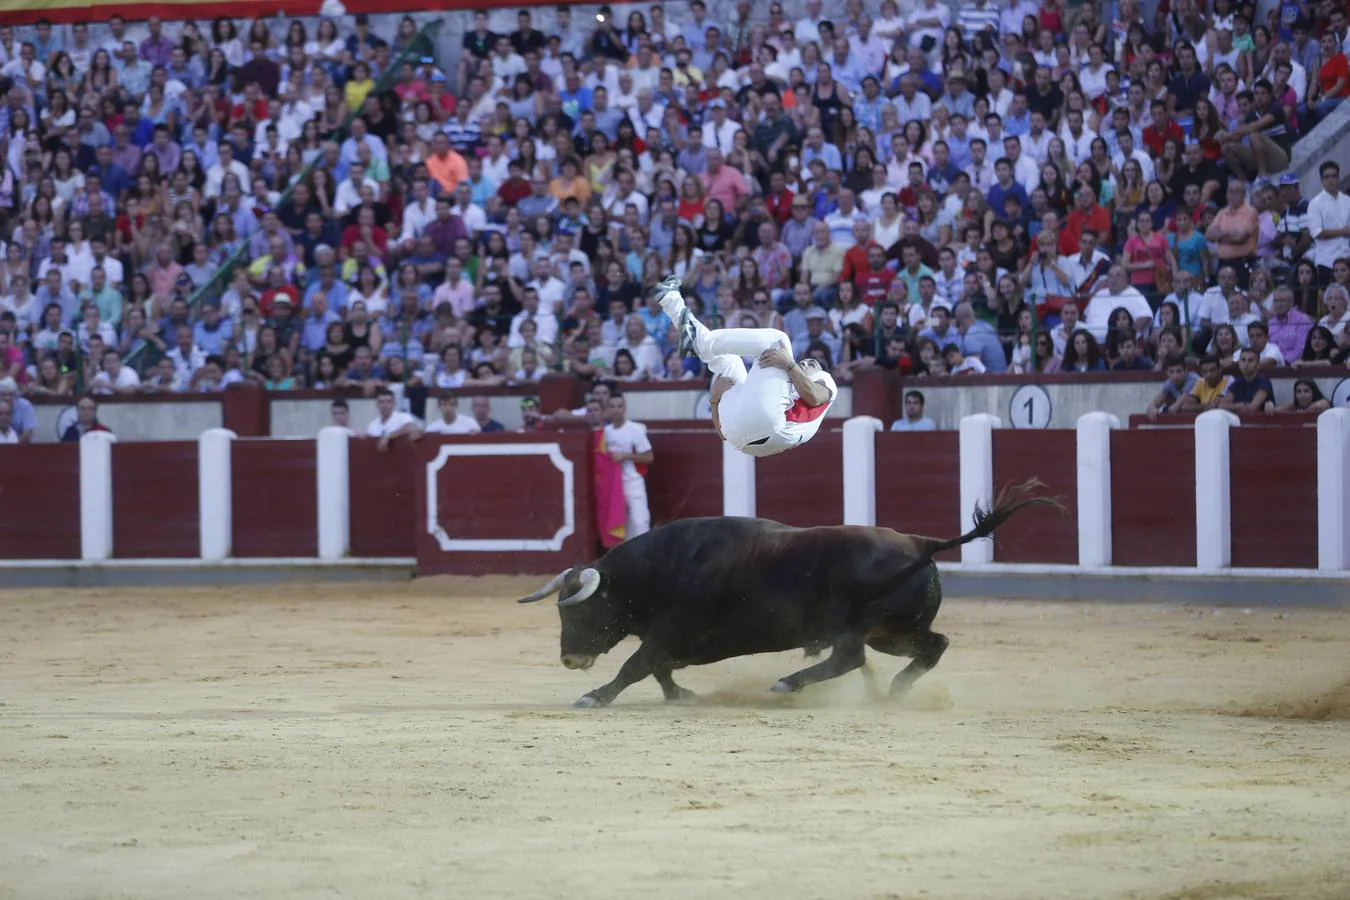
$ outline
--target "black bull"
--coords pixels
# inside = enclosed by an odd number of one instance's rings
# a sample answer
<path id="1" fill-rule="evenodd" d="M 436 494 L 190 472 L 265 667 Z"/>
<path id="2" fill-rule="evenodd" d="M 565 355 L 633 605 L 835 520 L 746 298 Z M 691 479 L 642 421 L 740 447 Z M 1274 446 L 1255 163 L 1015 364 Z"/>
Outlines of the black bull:
<path id="1" fill-rule="evenodd" d="M 629 634 L 642 640 L 611 682 L 584 695 L 576 706 L 608 706 L 624 689 L 650 675 L 657 679 L 668 702 L 694 696 L 673 681 L 673 670 L 745 655 L 803 649 L 810 655 L 830 647 L 829 658 L 780 679 L 771 690 L 790 693 L 864 666 L 865 648 L 913 660 L 892 680 L 891 695 L 901 694 L 940 660 L 949 640 L 930 628 L 941 604 L 941 585 L 933 555 L 987 536 L 1019 510 L 1037 504 L 1059 506 L 1054 499 L 1033 495 L 1037 481 L 1004 489 L 990 510 L 976 510 L 973 530 L 947 540 L 898 533 L 886 528 L 846 526 L 795 528 L 766 520 L 736 517 L 687 519 L 668 524 L 616 547 L 591 567 L 567 569 L 522 603 L 560 593 L 561 661 L 569 668 L 586 669 Z"/>

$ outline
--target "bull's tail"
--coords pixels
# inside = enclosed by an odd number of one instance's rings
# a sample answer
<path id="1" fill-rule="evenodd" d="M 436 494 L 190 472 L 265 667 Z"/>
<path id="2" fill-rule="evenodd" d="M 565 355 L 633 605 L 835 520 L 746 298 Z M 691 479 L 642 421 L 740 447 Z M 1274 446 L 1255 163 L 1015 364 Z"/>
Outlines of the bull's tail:
<path id="1" fill-rule="evenodd" d="M 1063 513 L 1066 509 L 1058 499 L 1034 493 L 1045 485 L 1037 479 L 1033 478 L 1021 483 L 1004 487 L 997 496 L 991 509 L 982 509 L 977 505 L 974 514 L 974 528 L 958 537 L 944 540 L 929 538 L 923 539 L 926 543 L 924 564 L 938 553 L 964 545 L 978 539 L 991 536 L 998 528 L 1019 511 L 1028 507 L 1040 505 L 1053 507 Z"/>

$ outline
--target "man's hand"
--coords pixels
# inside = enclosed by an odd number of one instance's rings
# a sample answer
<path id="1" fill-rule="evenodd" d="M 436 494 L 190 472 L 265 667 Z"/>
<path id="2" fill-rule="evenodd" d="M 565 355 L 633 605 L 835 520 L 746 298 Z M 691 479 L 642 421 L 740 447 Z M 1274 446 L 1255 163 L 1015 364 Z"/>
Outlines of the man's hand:
<path id="1" fill-rule="evenodd" d="M 617 451 L 610 454 L 614 463 L 621 464 L 631 458 L 631 454 L 625 452 Z"/>
<path id="2" fill-rule="evenodd" d="M 384 453 L 388 451 L 390 443 L 388 436 L 383 436 L 379 438 L 376 446 L 377 452 Z"/>
<path id="3" fill-rule="evenodd" d="M 797 365 L 792 356 L 780 347 L 775 347 L 764 351 L 758 359 L 758 364 L 764 367 L 780 369 L 784 371 L 789 371 Z"/>

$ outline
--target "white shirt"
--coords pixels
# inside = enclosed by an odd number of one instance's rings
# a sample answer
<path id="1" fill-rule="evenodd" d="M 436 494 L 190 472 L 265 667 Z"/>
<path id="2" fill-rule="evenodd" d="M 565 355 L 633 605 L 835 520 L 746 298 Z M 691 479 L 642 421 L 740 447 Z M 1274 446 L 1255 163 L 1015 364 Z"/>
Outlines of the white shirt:
<path id="1" fill-rule="evenodd" d="M 779 428 L 764 444 L 750 445 L 740 448 L 744 452 L 755 457 L 773 455 L 800 445 L 810 440 L 816 434 L 838 396 L 838 388 L 832 376 L 822 371 L 809 375 L 809 380 L 826 387 L 830 395 L 829 399 L 819 407 L 807 408 L 803 404 L 799 404 L 800 396 L 795 387 L 789 382 L 783 401 L 784 422 Z"/>
<path id="2" fill-rule="evenodd" d="M 12 426 L 6 431 L 0 431 L 0 444 L 19 444 L 19 434 Z"/>
<path id="3" fill-rule="evenodd" d="M 707 148 L 717 148 L 725 155 L 732 151 L 735 134 L 742 129 L 740 125 L 729 118 L 725 119 L 719 127 L 711 117 L 705 122 L 702 143 Z"/>
<path id="4" fill-rule="evenodd" d="M 238 177 L 242 192 L 246 195 L 250 193 L 251 181 L 250 171 L 238 159 L 232 159 L 227 170 L 218 163 L 206 171 L 205 197 L 212 198 L 220 195 L 222 182 L 227 171 L 234 174 Z"/>
<path id="5" fill-rule="evenodd" d="M 1104 340 L 1108 330 L 1110 314 L 1118 307 L 1124 307 L 1135 320 L 1142 318 L 1152 319 L 1153 312 L 1144 296 L 1136 288 L 1128 287 L 1120 294 L 1112 294 L 1109 288 L 1105 287 L 1092 297 L 1084 313 L 1084 324 L 1098 341 Z"/>
<path id="6" fill-rule="evenodd" d="M 1348 310 L 1340 319 L 1333 322 L 1329 314 L 1321 318 L 1317 324 L 1329 329 L 1335 337 L 1339 338 L 1350 323 L 1350 310 Z"/>
<path id="7" fill-rule="evenodd" d="M 399 240 L 404 243 L 415 241 L 422 234 L 429 223 L 435 220 L 435 202 L 429 197 L 420 205 L 414 201 L 410 202 L 405 206 L 403 216 L 403 226 Z"/>
<path id="8" fill-rule="evenodd" d="M 141 380 L 136 371 L 128 366 L 123 366 L 119 371 L 116 379 L 112 379 L 106 371 L 99 371 L 92 380 L 93 393 L 108 394 L 114 393 L 116 388 L 132 388 L 141 385 Z"/>
<path id="9" fill-rule="evenodd" d="M 179 347 L 175 346 L 164 355 L 173 361 L 177 372 L 185 381 L 190 380 L 191 376 L 206 363 L 206 352 L 200 348 L 194 345 L 186 356 Z"/>
<path id="10" fill-rule="evenodd" d="M 1308 229 L 1314 239 L 1313 258 L 1317 266 L 1330 268 L 1336 259 L 1350 256 L 1350 238 L 1342 237 L 1319 240 L 1316 236 L 1325 229 L 1341 229 L 1350 227 L 1350 195 L 1340 192 L 1334 197 L 1324 190 L 1311 200 L 1308 207 Z"/>
<path id="11" fill-rule="evenodd" d="M 1068 275 L 1075 290 L 1081 288 L 1097 265 L 1101 262 L 1110 263 L 1110 258 L 1100 250 L 1094 250 L 1092 256 L 1086 264 L 1081 261 L 1081 253 L 1076 253 L 1070 256 L 1063 256 L 1059 258 L 1059 267 Z"/>
<path id="12" fill-rule="evenodd" d="M 378 416 L 371 421 L 366 429 L 366 435 L 373 438 L 380 438 L 389 436 L 407 425 L 417 423 L 409 413 L 395 409 L 387 420 L 383 420 Z"/>
<path id="13" fill-rule="evenodd" d="M 606 445 L 611 453 L 626 453 L 639 455 L 651 452 L 652 447 L 648 438 L 646 426 L 628 419 L 622 426 L 616 426 L 607 423 L 604 429 Z M 622 476 L 625 481 L 641 480 L 642 476 L 637 472 L 636 465 L 632 460 L 626 460 L 621 464 Z"/>
<path id="14" fill-rule="evenodd" d="M 514 316 L 511 322 L 507 346 L 511 348 L 525 347 L 525 343 L 520 333 L 521 326 L 526 319 L 530 319 L 534 321 L 537 327 L 536 337 L 538 342 L 542 344 L 551 345 L 557 341 L 558 325 L 556 317 L 551 313 L 544 313 L 541 299 L 541 307 L 532 315 L 523 310 Z"/>
<path id="15" fill-rule="evenodd" d="M 454 422 L 446 423 L 442 418 L 427 425 L 425 432 L 431 434 L 460 435 L 481 434 L 481 429 L 477 422 L 471 417 L 457 414 Z"/>
<path id="16" fill-rule="evenodd" d="M 363 180 L 360 188 L 352 184 L 351 179 L 345 179 L 337 188 L 333 205 L 334 210 L 340 214 L 345 214 L 350 210 L 361 205 L 362 201 L 360 190 L 367 186 L 372 188 L 375 199 L 379 200 L 381 193 L 379 183 L 367 175 Z"/>

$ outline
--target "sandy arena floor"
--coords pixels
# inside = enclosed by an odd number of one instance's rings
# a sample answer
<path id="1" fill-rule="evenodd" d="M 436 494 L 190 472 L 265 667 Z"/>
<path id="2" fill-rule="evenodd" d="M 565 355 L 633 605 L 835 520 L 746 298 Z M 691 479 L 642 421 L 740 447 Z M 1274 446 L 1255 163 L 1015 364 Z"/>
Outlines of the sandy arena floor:
<path id="1" fill-rule="evenodd" d="M 510 600 L 536 586 L 531 579 L 439 580 L 390 585 L 136 591 L 0 592 L 0 898 L 49 898 L 635 898 L 1341 898 L 1350 893 L 1350 614 L 949 601 L 936 623 L 953 646 L 903 708 L 870 700 L 860 674 L 788 699 L 766 692 L 776 678 L 802 666 L 798 655 L 741 659 L 676 675 L 704 698 L 692 706 L 665 706 L 653 681 L 634 686 L 608 711 L 571 710 L 572 700 L 611 677 L 630 644 L 580 674 L 557 664 L 557 616 L 547 603 L 521 608 Z M 886 680 L 904 661 L 872 655 Z"/>

